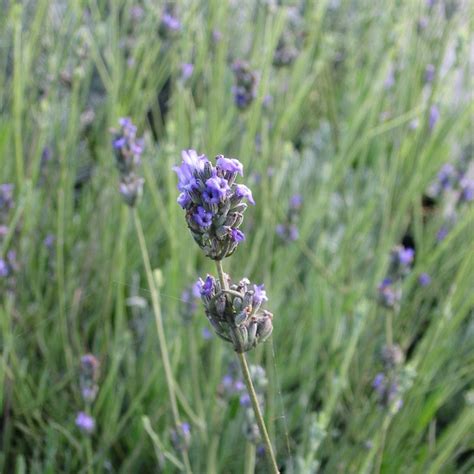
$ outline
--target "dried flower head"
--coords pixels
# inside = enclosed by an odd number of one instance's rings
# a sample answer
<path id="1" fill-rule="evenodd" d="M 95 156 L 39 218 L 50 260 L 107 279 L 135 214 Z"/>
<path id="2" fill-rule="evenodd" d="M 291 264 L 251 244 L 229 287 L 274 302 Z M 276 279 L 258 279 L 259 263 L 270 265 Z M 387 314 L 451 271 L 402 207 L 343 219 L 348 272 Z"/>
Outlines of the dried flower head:
<path id="1" fill-rule="evenodd" d="M 232 254 L 240 243 L 245 239 L 245 235 L 239 230 L 247 205 L 244 200 L 254 203 L 251 191 L 244 185 L 234 183 L 238 174 L 243 175 L 243 166 L 238 160 L 217 155 L 215 167 L 205 155 L 198 155 L 195 150 L 182 151 L 182 164 L 173 168 L 178 176 L 178 188 L 180 192 L 178 202 L 182 208 L 186 210 L 186 221 L 193 237 L 196 242 L 211 259 L 220 260 Z"/>
<path id="2" fill-rule="evenodd" d="M 80 383 L 81 395 L 86 403 L 92 403 L 96 398 L 99 388 L 97 383 L 100 375 L 100 366 L 99 362 L 95 356 L 91 354 L 87 354 L 81 357 L 80 376 Z"/>
<path id="3" fill-rule="evenodd" d="M 398 283 L 394 281 L 390 278 L 386 278 L 378 285 L 378 295 L 379 303 L 383 306 L 388 309 L 394 309 L 398 308 L 399 303 L 401 299 L 401 290 L 398 286 Z"/>
<path id="4" fill-rule="evenodd" d="M 273 314 L 266 310 L 261 310 L 262 303 L 268 300 L 263 285 L 252 285 L 248 279 L 243 279 L 237 284 L 230 284 L 230 290 L 222 289 L 220 282 L 215 280 L 212 276 L 208 275 L 205 281 L 201 280 L 200 285 L 201 297 L 204 303 L 206 315 L 218 336 L 233 345 L 235 351 L 241 353 L 251 350 L 259 343 L 264 342 L 270 335 L 273 328 L 272 324 Z"/>
<path id="5" fill-rule="evenodd" d="M 404 362 L 405 358 L 404 354 L 401 348 L 396 343 L 391 345 L 387 345 L 382 348 L 381 355 L 382 361 L 386 369 L 391 369 L 396 367 L 400 365 Z"/>

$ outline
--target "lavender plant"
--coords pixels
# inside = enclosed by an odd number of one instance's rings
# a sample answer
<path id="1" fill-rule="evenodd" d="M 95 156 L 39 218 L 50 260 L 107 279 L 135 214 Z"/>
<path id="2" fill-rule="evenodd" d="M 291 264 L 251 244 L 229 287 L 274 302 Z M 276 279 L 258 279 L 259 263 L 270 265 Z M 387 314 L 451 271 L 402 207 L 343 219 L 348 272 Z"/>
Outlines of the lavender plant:
<path id="1" fill-rule="evenodd" d="M 279 472 L 272 446 L 262 415 L 259 402 L 244 353 L 267 339 L 271 335 L 273 314 L 265 310 L 260 310 L 262 304 L 267 298 L 263 285 L 254 285 L 246 277 L 237 284 L 233 284 L 229 276 L 223 272 L 222 260 L 233 254 L 240 243 L 245 240 L 245 236 L 239 228 L 243 221 L 243 215 L 247 207 L 246 200 L 254 204 L 251 190 L 243 184 L 236 184 L 237 174 L 243 176 L 243 165 L 236 159 L 217 155 L 215 165 L 204 155 L 200 155 L 194 150 L 182 151 L 182 164 L 173 168 L 178 177 L 178 203 L 186 212 L 185 216 L 188 227 L 195 241 L 207 256 L 215 261 L 218 277 L 218 281 L 211 275 L 198 282 L 207 317 L 218 336 L 227 342 L 231 343 L 238 356 L 242 371 L 256 419 L 266 450 L 272 472 Z"/>

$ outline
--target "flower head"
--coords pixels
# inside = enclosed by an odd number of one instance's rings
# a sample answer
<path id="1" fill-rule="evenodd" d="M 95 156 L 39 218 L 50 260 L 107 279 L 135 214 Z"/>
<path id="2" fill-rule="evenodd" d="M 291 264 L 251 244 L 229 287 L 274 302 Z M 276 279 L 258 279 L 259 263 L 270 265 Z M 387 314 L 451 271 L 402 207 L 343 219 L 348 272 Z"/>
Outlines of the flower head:
<path id="1" fill-rule="evenodd" d="M 116 160 L 116 165 L 120 175 L 119 191 L 123 198 L 125 203 L 132 207 L 135 205 L 142 193 L 144 180 L 136 174 L 137 169 L 141 161 L 141 156 L 144 147 L 142 140 L 136 138 L 137 129 L 129 117 L 119 118 L 120 131 L 112 130 L 113 135 L 112 144 Z"/>
<path id="2" fill-rule="evenodd" d="M 252 103 L 256 96 L 256 92 L 258 81 L 257 75 L 245 61 L 235 61 L 232 67 L 234 72 L 235 84 L 232 88 L 235 103 L 238 108 L 242 110 L 247 108 Z"/>
<path id="3" fill-rule="evenodd" d="M 430 108 L 429 117 L 429 129 L 432 131 L 439 119 L 440 115 L 439 108 L 435 105 L 434 105 Z"/>
<path id="4" fill-rule="evenodd" d="M 75 422 L 76 426 L 85 434 L 90 434 L 94 431 L 95 427 L 95 422 L 94 418 L 84 412 L 79 412 L 76 417 Z"/>
<path id="5" fill-rule="evenodd" d="M 397 288 L 395 282 L 390 278 L 385 278 L 379 285 L 378 287 L 379 301 L 381 305 L 389 309 L 395 308 L 398 304 L 401 298 L 401 292 L 399 288 Z"/>
<path id="6" fill-rule="evenodd" d="M 260 309 L 261 304 L 268 299 L 262 285 L 252 285 L 248 279 L 243 279 L 237 284 L 229 284 L 230 291 L 222 288 L 220 283 L 208 275 L 205 282 L 201 281 L 201 296 L 204 303 L 206 315 L 218 336 L 233 345 L 235 351 L 240 353 L 248 351 L 255 347 L 258 343 L 263 342 L 269 337 L 273 329 L 272 322 L 273 316 L 270 312 Z"/>
<path id="7" fill-rule="evenodd" d="M 81 357 L 80 376 L 80 381 L 81 395 L 86 403 L 92 403 L 96 398 L 99 388 L 98 384 L 100 365 L 98 360 L 93 354 L 87 354 Z"/>
<path id="8" fill-rule="evenodd" d="M 424 287 L 429 285 L 431 282 L 431 278 L 429 274 L 427 273 L 422 273 L 421 275 L 420 273 L 418 280 L 420 284 L 420 285 Z"/>
<path id="9" fill-rule="evenodd" d="M 237 159 L 227 158 L 222 155 L 217 155 L 215 166 L 211 163 L 205 155 L 198 155 L 194 149 L 182 152 L 182 163 L 172 169 L 177 173 L 179 194 L 178 202 L 181 207 L 186 210 L 186 221 L 195 241 L 204 251 L 206 255 L 215 260 L 220 260 L 232 254 L 239 243 L 243 241 L 245 237 L 239 228 L 243 220 L 243 213 L 247 207 L 244 198 L 254 203 L 251 191 L 246 186 L 234 183 L 238 174 L 243 175 L 243 166 Z"/>

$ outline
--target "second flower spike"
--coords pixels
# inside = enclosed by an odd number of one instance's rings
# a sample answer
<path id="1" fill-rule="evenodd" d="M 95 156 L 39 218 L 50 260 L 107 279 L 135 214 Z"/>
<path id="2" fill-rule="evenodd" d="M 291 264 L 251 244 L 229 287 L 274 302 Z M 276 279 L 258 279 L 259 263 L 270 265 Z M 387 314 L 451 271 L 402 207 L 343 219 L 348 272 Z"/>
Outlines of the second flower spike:
<path id="1" fill-rule="evenodd" d="M 199 280 L 200 295 L 204 303 L 206 315 L 219 337 L 233 344 L 234 350 L 239 353 L 247 352 L 254 348 L 258 343 L 263 342 L 269 337 L 273 329 L 272 322 L 273 314 L 266 310 L 261 310 L 261 304 L 268 300 L 263 285 L 253 285 L 246 277 L 237 284 L 231 284 L 228 290 L 222 288 L 220 282 L 215 280 L 212 276 L 208 275 L 205 281 Z"/>

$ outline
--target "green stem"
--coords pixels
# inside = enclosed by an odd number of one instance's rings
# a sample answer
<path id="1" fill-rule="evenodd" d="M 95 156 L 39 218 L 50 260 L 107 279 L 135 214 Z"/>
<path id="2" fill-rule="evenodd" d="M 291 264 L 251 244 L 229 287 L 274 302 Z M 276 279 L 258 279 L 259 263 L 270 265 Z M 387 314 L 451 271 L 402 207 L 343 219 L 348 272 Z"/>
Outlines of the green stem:
<path id="1" fill-rule="evenodd" d="M 265 448 L 269 464 L 273 473 L 279 474 L 279 470 L 276 461 L 272 446 L 265 424 L 260 408 L 255 390 L 254 388 L 246 358 L 244 353 L 237 353 L 238 358 L 241 366 L 243 376 L 252 404 L 258 426 Z M 224 291 L 229 291 L 228 283 L 224 274 L 221 261 L 216 261 L 216 266 L 221 286 Z"/>
<path id="2" fill-rule="evenodd" d="M 256 449 L 254 444 L 250 442 L 246 442 L 246 450 L 245 463 L 244 474 L 254 474 L 255 470 L 256 454 Z"/>
<path id="3" fill-rule="evenodd" d="M 161 353 L 165 374 L 174 421 L 176 428 L 179 428 L 180 422 L 174 385 L 174 381 L 167 347 L 162 318 L 158 292 L 157 293 L 145 240 L 142 225 L 136 209 L 133 209 L 133 214 L 135 226 L 138 238 L 143 260 L 153 308 Z M 188 455 L 186 450 L 182 450 L 182 456 L 186 473 L 192 473 L 189 460 Z"/>
<path id="4" fill-rule="evenodd" d="M 85 440 L 86 448 L 87 469 L 88 474 L 94 474 L 93 469 L 93 454 L 91 438 L 87 435 Z"/>
<path id="5" fill-rule="evenodd" d="M 391 347 L 393 344 L 393 332 L 392 313 L 390 310 L 387 312 L 386 321 L 386 340 L 387 346 Z"/>

